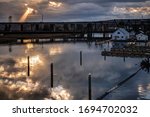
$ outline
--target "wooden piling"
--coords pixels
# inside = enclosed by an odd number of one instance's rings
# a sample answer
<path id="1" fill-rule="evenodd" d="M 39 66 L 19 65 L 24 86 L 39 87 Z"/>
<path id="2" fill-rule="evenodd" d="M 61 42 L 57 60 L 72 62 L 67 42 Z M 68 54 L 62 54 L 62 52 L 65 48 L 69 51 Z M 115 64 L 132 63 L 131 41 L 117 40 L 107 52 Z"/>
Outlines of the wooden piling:
<path id="1" fill-rule="evenodd" d="M 125 48 L 123 48 L 123 61 L 125 62 L 126 61 L 125 58 Z"/>
<path id="2" fill-rule="evenodd" d="M 89 97 L 88 95 L 89 100 L 92 100 L 92 93 L 91 80 L 91 74 L 89 72 L 88 79 L 88 93 Z"/>
<path id="3" fill-rule="evenodd" d="M 50 66 L 51 68 L 51 88 L 53 88 L 53 64 L 52 62 Z"/>
<path id="4" fill-rule="evenodd" d="M 82 66 L 82 51 L 80 51 L 80 66 Z"/>
<path id="5" fill-rule="evenodd" d="M 107 43 L 108 45 L 108 49 L 109 47 L 109 41 Z"/>
<path id="6" fill-rule="evenodd" d="M 28 65 L 28 76 L 30 76 L 30 59 L 29 55 L 27 59 L 28 63 L 27 62 Z"/>

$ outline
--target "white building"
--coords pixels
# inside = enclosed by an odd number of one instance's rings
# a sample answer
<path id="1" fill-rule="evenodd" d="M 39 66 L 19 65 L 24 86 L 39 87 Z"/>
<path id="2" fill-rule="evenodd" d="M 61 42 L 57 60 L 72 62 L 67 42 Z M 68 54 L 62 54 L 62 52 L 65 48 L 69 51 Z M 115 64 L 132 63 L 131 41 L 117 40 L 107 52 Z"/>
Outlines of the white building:
<path id="1" fill-rule="evenodd" d="M 140 33 L 136 35 L 136 39 L 139 40 L 143 40 L 141 41 L 148 40 L 148 36 L 142 33 Z"/>
<path id="2" fill-rule="evenodd" d="M 130 35 L 128 31 L 127 32 L 124 28 L 120 28 L 113 33 L 112 34 L 112 40 L 125 40 L 129 39 Z"/>

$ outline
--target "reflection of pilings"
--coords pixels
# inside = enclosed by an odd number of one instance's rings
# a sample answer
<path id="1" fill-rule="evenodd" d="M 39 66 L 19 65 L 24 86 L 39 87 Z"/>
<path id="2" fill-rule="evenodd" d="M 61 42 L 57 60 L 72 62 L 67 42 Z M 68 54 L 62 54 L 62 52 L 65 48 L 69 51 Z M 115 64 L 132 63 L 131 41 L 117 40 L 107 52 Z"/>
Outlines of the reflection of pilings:
<path id="1" fill-rule="evenodd" d="M 147 68 L 147 72 L 149 73 L 150 68 L 150 64 L 149 57 L 147 59 L 147 66 L 146 64 Z"/>
<path id="2" fill-rule="evenodd" d="M 10 43 L 9 46 L 9 52 L 12 52 L 12 48 Z"/>
<path id="3" fill-rule="evenodd" d="M 27 59 L 28 61 L 28 76 L 30 76 L 30 59 L 29 55 Z"/>
<path id="4" fill-rule="evenodd" d="M 125 63 L 125 48 L 123 48 L 123 60 Z"/>
<path id="5" fill-rule="evenodd" d="M 42 50 L 43 48 L 43 39 L 42 41 Z"/>
<path id="6" fill-rule="evenodd" d="M 104 60 L 106 61 L 106 56 L 104 56 Z M 104 49 L 104 52 L 106 52 L 106 49 Z"/>
<path id="7" fill-rule="evenodd" d="M 109 94 L 113 91 L 115 90 L 125 83 L 137 74 L 141 69 L 142 68 L 139 69 L 134 73 L 133 74 L 122 81 L 120 82 L 116 85 L 107 91 L 101 96 L 96 99 L 101 100 L 103 99 Z"/>
<path id="8" fill-rule="evenodd" d="M 51 63 L 51 88 L 53 88 L 53 63 Z"/>
<path id="9" fill-rule="evenodd" d="M 92 98 L 92 91 L 91 87 L 92 89 L 91 84 L 91 74 L 89 72 L 88 79 L 88 88 L 89 100 L 93 99 Z"/>
<path id="10" fill-rule="evenodd" d="M 148 64 L 150 65 L 150 62 L 148 57 Z M 148 74 L 150 70 L 150 66 L 148 68 Z"/>
<path id="11" fill-rule="evenodd" d="M 126 59 L 124 55 L 123 60 L 125 63 L 126 61 Z"/>
<path id="12" fill-rule="evenodd" d="M 80 51 L 80 66 L 82 66 L 82 51 Z"/>

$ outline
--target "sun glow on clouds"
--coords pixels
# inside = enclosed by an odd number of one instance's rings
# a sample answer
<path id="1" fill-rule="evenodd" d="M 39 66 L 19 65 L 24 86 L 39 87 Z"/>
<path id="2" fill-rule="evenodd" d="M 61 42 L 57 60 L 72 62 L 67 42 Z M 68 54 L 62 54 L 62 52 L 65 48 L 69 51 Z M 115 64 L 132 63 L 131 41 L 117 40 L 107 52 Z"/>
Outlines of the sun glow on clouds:
<path id="1" fill-rule="evenodd" d="M 39 80 L 35 81 L 34 77 L 36 77 L 36 70 L 39 70 L 39 68 L 42 68 L 44 64 L 43 56 L 40 54 L 35 53 L 30 56 L 30 64 L 31 68 L 30 71 L 31 75 L 29 78 L 27 75 L 27 57 L 21 57 L 9 58 L 14 60 L 13 64 L 1 64 L 0 67 L 0 93 L 4 94 L 5 95 L 1 95 L 0 99 L 44 99 L 53 100 L 51 99 L 60 100 L 66 100 L 73 99 L 73 97 L 68 89 L 66 89 L 62 86 L 59 85 L 53 88 L 52 89 L 41 83 Z M 50 54 L 58 54 L 62 52 L 62 49 L 58 47 L 54 49 L 52 49 L 52 53 Z M 27 44 L 25 48 L 31 51 L 34 47 L 33 44 Z M 1 62 L 4 63 L 6 62 Z M 38 94 L 38 98 L 37 96 Z"/>
<path id="2" fill-rule="evenodd" d="M 4 67 L 2 66 L 0 66 L 0 72 L 3 72 L 4 71 Z"/>
<path id="3" fill-rule="evenodd" d="M 51 56 L 61 54 L 63 50 L 61 49 L 63 48 L 57 47 L 52 47 L 54 48 L 50 48 L 49 51 L 49 55 L 53 55 Z"/>
<path id="4" fill-rule="evenodd" d="M 38 11 L 33 8 L 29 7 L 29 5 L 30 4 L 26 3 L 23 5 L 26 7 L 26 11 L 25 12 L 21 17 L 19 20 L 19 22 L 23 22 L 26 21 L 26 20 L 29 16 L 31 14 L 35 12 L 36 12 Z M 49 7 L 54 8 L 60 8 L 63 4 L 60 2 L 49 1 L 48 3 Z M 40 0 L 32 0 L 30 5 L 39 3 L 42 1 Z"/>
<path id="5" fill-rule="evenodd" d="M 49 88 L 43 85 L 39 82 L 33 82 L 32 79 L 28 79 L 27 77 L 27 79 L 23 81 L 18 81 L 20 80 L 13 82 L 15 81 L 7 80 L 8 79 L 4 80 L 0 80 L 0 92 L 4 92 L 2 93 L 6 95 L 4 95 L 4 98 L 3 95 L 2 94 L 0 98 L 11 99 L 38 99 L 53 100 L 51 99 L 58 100 L 66 100 L 73 99 L 73 97 L 70 93 L 70 91 L 66 89 L 61 86 L 58 86 L 52 89 Z M 38 98 L 37 96 L 38 94 Z"/>
<path id="6" fill-rule="evenodd" d="M 19 21 L 19 22 L 23 22 L 26 21 L 26 20 L 30 14 L 32 14 L 34 10 L 33 8 L 28 7 L 25 12 L 21 17 Z"/>
<path id="7" fill-rule="evenodd" d="M 37 4 L 42 2 L 42 0 L 26 0 L 26 5 L 28 3 L 29 5 L 29 3 L 33 5 L 33 4 Z"/>
<path id="8" fill-rule="evenodd" d="M 14 66 L 5 65 L 1 65 L 0 68 L 0 78 L 6 78 L 15 79 L 19 79 L 26 78 L 27 76 L 27 63 L 28 65 L 27 57 L 20 57 L 15 59 L 15 63 Z M 36 73 L 39 67 L 43 66 L 44 64 L 43 60 L 42 62 L 42 57 L 39 55 L 34 55 L 30 57 L 30 72 L 31 76 L 34 76 Z M 31 47 L 30 45 L 29 49 Z M 12 69 L 11 71 L 9 70 Z"/>
<path id="9" fill-rule="evenodd" d="M 32 67 L 37 67 L 39 65 L 43 65 L 43 62 L 40 56 L 41 55 L 34 55 L 36 56 L 31 56 L 30 59 L 30 66 Z M 26 66 L 27 66 L 27 58 L 23 57 L 24 58 L 19 58 L 16 60 L 16 64 L 15 67 L 19 67 L 20 68 Z M 34 69 L 35 69 L 36 68 L 34 68 Z"/>
<path id="10" fill-rule="evenodd" d="M 54 88 L 53 88 L 51 92 L 51 97 L 52 97 L 57 100 L 65 100 L 72 99 L 73 98 L 69 92 L 69 91 L 65 89 L 61 86 L 59 86 Z"/>
<path id="11" fill-rule="evenodd" d="M 33 49 L 34 48 L 33 44 L 30 43 L 29 42 L 26 46 L 28 50 Z"/>
<path id="12" fill-rule="evenodd" d="M 62 3 L 61 2 L 57 2 L 49 1 L 49 6 L 51 7 L 58 8 L 62 6 Z"/>
<path id="13" fill-rule="evenodd" d="M 23 57 L 10 58 L 13 62 L 14 60 L 14 64 L 13 65 L 9 65 L 5 64 L 7 65 L 4 64 L 0 65 L 0 78 L 6 78 L 17 79 L 26 78 L 27 76 L 27 67 L 28 63 L 27 56 L 23 56 Z M 33 51 L 34 45 L 30 43 L 28 44 L 26 44 L 26 48 L 25 51 L 26 55 L 31 55 L 30 58 L 30 72 L 31 76 L 34 76 L 37 72 L 37 71 L 40 67 L 44 66 L 44 59 L 42 55 L 36 52 L 36 53 Z M 58 49 L 59 53 L 61 50 Z M 56 53 L 58 52 L 54 52 L 53 54 Z"/>
<path id="14" fill-rule="evenodd" d="M 28 78 L 23 81 L 20 80 L 16 81 L 11 80 L 7 79 L 0 79 L 0 92 L 3 92 L 5 99 L 9 98 L 10 99 L 35 99 L 39 98 L 40 96 L 40 99 L 51 100 L 51 99 L 58 100 L 66 100 L 73 99 L 73 97 L 70 92 L 70 91 L 64 88 L 62 87 L 64 86 L 58 86 L 51 89 L 52 88 L 49 88 L 37 81 L 35 82 L 31 79 Z M 38 93 L 38 97 L 37 96 Z M 2 96 L 1 97 L 2 99 Z"/>
<path id="15" fill-rule="evenodd" d="M 132 7 L 126 7 L 128 8 L 124 7 L 114 7 L 113 12 L 118 13 L 128 13 L 126 14 L 130 13 L 135 14 L 150 15 L 150 7 L 134 7 L 136 8 Z"/>

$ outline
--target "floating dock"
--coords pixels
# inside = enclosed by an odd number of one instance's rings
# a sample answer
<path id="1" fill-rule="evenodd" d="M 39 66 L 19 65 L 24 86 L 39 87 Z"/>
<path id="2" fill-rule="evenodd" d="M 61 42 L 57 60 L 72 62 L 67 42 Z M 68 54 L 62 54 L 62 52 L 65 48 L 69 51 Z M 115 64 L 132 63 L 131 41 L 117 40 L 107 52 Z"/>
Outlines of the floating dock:
<path id="1" fill-rule="evenodd" d="M 144 47 L 146 46 L 130 46 L 132 47 L 121 48 L 115 49 L 117 48 L 113 48 L 109 51 L 105 51 L 107 50 L 102 51 L 102 56 L 109 56 L 124 57 L 130 57 L 135 58 L 133 57 L 140 58 L 146 58 L 144 57 L 149 58 L 150 58 L 150 47 L 148 46 Z"/>

